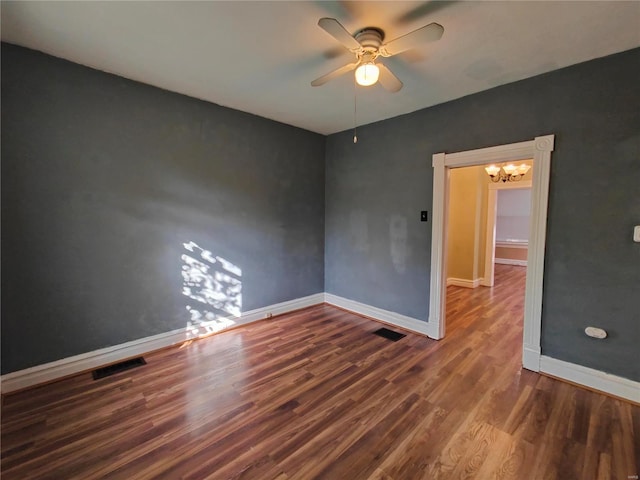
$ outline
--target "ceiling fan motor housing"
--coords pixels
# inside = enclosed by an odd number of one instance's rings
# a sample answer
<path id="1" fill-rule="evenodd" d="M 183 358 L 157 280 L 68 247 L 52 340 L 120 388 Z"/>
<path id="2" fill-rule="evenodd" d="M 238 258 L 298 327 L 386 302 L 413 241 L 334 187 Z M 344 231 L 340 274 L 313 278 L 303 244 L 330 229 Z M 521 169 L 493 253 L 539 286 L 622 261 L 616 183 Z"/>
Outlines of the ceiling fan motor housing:
<path id="1" fill-rule="evenodd" d="M 422 42 L 431 42 L 439 40 L 444 31 L 443 27 L 436 23 L 429 24 L 384 44 L 385 32 L 377 27 L 367 27 L 352 35 L 337 19 L 325 17 L 318 20 L 318 26 L 338 41 L 349 51 L 356 56 L 357 61 L 343 66 L 311 82 L 311 86 L 320 86 L 332 79 L 354 70 L 357 83 L 364 86 L 373 85 L 379 80 L 381 85 L 390 92 L 398 92 L 404 84 L 382 63 L 374 63 L 380 57 L 389 57 L 414 47 Z"/>
<path id="2" fill-rule="evenodd" d="M 360 43 L 365 50 L 370 51 L 377 51 L 382 44 L 384 37 L 384 32 L 378 28 L 368 27 L 358 32 L 354 37 Z"/>

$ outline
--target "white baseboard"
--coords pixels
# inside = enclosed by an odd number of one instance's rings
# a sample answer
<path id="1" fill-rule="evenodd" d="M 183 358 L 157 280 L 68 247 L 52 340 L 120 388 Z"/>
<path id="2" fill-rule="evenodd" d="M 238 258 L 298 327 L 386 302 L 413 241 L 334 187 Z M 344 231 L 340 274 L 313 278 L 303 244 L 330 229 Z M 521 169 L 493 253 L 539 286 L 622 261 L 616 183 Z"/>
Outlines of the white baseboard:
<path id="1" fill-rule="evenodd" d="M 196 326 L 188 326 L 168 332 L 81 354 L 7 374 L 0 376 L 0 392 L 4 394 L 90 370 L 126 359 L 146 354 L 153 351 L 198 338 L 202 338 L 229 328 L 250 323 L 310 306 L 323 303 L 325 298 L 323 292 L 245 312 L 238 318 L 232 316 L 218 319 L 214 322 L 204 322 Z"/>
<path id="2" fill-rule="evenodd" d="M 540 348 L 538 347 L 523 345 L 523 351 L 522 364 L 525 369 L 536 372 L 540 372 L 540 356 L 541 358 Z"/>
<path id="3" fill-rule="evenodd" d="M 640 383 L 590 368 L 556 359 L 542 355 L 540 358 L 540 371 L 544 373 L 612 395 L 621 398 L 629 400 L 636 403 L 640 403 Z"/>
<path id="4" fill-rule="evenodd" d="M 320 293 L 264 307 L 243 313 L 240 318 L 230 317 L 206 324 L 202 324 L 197 328 L 188 326 L 183 328 L 82 354 L 0 376 L 0 392 L 4 394 L 41 384 L 113 363 L 187 341 L 208 336 L 214 333 L 267 318 L 271 315 L 279 315 L 325 302 L 373 319 L 437 339 L 437 326 L 420 320 L 327 293 Z M 525 348 L 523 352 L 523 366 L 529 370 L 538 371 L 618 397 L 640 403 L 640 383 L 583 366 L 541 355 L 539 351 Z"/>
<path id="5" fill-rule="evenodd" d="M 451 285 L 456 286 L 468 288 L 476 288 L 481 284 L 483 280 L 482 278 L 478 278 L 474 280 L 465 279 L 452 277 L 447 277 L 447 286 Z"/>
<path id="6" fill-rule="evenodd" d="M 528 241 L 524 240 L 512 241 L 506 241 L 496 240 L 495 245 L 495 247 L 501 248 L 524 249 L 528 249 Z"/>
<path id="7" fill-rule="evenodd" d="M 527 260 L 506 259 L 500 258 L 495 258 L 495 263 L 498 264 L 514 265 L 519 266 L 527 266 Z"/>
<path id="8" fill-rule="evenodd" d="M 389 311 L 338 296 L 333 294 L 325 293 L 325 302 L 364 316 L 411 331 L 425 335 L 431 338 L 437 338 L 437 333 L 432 324 L 394 312 Z"/>

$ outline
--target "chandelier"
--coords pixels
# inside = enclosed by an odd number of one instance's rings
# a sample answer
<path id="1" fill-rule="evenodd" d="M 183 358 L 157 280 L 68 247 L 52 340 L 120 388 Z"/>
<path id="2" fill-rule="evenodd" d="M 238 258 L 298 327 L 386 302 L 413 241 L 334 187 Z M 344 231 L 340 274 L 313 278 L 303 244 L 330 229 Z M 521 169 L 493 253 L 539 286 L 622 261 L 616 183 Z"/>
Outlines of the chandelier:
<path id="1" fill-rule="evenodd" d="M 520 181 L 524 175 L 528 172 L 531 166 L 524 163 L 518 166 L 511 164 L 500 166 L 493 164 L 485 167 L 485 170 L 490 177 L 492 182 L 498 182 L 500 181 L 505 182 L 510 181 L 508 182 Z"/>

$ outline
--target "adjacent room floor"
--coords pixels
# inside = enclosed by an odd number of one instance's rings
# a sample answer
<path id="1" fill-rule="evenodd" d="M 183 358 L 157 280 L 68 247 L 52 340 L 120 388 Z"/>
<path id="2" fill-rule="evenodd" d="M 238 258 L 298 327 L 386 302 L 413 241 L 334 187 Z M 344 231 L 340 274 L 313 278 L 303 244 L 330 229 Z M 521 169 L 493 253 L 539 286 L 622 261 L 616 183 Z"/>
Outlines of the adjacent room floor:
<path id="1" fill-rule="evenodd" d="M 2 413 L 2 479 L 92 479 L 201 478 L 224 479 L 383 479 L 406 480 L 435 478 L 626 479 L 638 474 L 640 407 L 527 371 L 520 368 L 524 268 L 496 265 L 496 275 L 509 281 L 497 281 L 494 288 L 449 287 L 447 337 L 439 342 L 410 333 L 395 343 L 372 333 L 383 325 L 324 304 L 145 356 L 148 364 L 95 382 L 88 373 L 3 398 Z"/>

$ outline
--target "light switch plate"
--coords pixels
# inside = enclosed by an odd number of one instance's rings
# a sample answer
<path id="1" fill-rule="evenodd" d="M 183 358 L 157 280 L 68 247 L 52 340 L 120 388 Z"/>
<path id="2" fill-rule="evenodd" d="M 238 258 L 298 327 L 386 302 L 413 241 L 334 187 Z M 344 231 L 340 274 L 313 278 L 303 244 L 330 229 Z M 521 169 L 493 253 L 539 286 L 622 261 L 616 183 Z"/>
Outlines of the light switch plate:
<path id="1" fill-rule="evenodd" d="M 633 238 L 634 242 L 636 242 L 640 243 L 640 225 L 638 225 L 634 227 L 634 234 Z"/>

